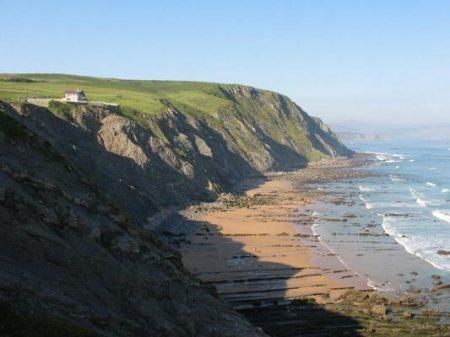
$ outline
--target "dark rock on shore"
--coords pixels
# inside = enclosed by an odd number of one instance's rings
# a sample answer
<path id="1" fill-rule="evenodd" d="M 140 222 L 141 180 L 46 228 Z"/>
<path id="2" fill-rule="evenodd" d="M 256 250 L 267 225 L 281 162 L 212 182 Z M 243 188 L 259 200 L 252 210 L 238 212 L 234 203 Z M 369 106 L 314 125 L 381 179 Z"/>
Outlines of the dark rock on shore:
<path id="1" fill-rule="evenodd" d="M 450 255 L 450 251 L 443 250 L 439 250 L 438 249 L 437 254 L 442 255 Z"/>

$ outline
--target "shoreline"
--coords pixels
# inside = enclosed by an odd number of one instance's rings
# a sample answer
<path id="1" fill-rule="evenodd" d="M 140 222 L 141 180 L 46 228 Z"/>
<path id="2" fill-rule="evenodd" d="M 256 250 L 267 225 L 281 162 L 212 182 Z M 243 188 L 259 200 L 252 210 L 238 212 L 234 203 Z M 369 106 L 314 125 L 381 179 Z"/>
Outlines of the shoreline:
<path id="1" fill-rule="evenodd" d="M 449 312 L 448 292 L 444 290 L 450 288 L 448 273 L 417 254 L 409 250 L 399 241 L 397 236 L 389 232 L 385 227 L 384 220 L 386 216 L 396 217 L 395 211 L 386 215 L 371 212 L 357 187 L 362 191 L 361 185 L 372 186 L 372 190 L 377 190 L 376 184 L 381 180 L 381 185 L 390 176 L 382 174 L 366 178 L 346 181 L 333 182 L 325 186 L 329 193 L 320 202 L 316 208 L 319 212 L 316 234 L 320 234 L 322 243 L 341 256 L 344 263 L 347 267 L 364 276 L 370 281 L 369 285 L 386 296 L 397 298 L 404 296 L 416 296 L 425 308 Z M 407 210 L 401 210 L 399 216 L 410 216 Z M 374 173 L 381 172 L 374 165 L 369 171 Z M 315 187 L 323 187 L 316 183 Z M 358 195 L 362 202 L 357 201 Z"/>
<path id="2" fill-rule="evenodd" d="M 325 179 L 322 170 L 328 170 L 322 166 L 304 169 L 298 172 L 269 175 L 264 182 L 258 186 L 248 189 L 245 180 L 235 191 L 243 193 L 243 198 L 270 198 L 270 194 L 276 194 L 275 200 L 257 201 L 254 205 L 244 207 L 236 205 L 237 201 L 233 200 L 234 205 L 205 212 L 197 219 L 214 227 L 207 230 L 211 233 L 215 228 L 222 239 L 213 237 L 215 247 L 219 252 L 209 256 L 209 261 L 200 260 L 195 248 L 191 250 L 185 246 L 181 249 L 184 265 L 200 279 L 216 286 L 219 294 L 228 299 L 232 298 L 233 302 L 246 303 L 248 299 L 270 300 L 274 297 L 288 299 L 313 297 L 320 302 L 326 302 L 330 298 L 338 298 L 346 291 L 354 289 L 366 291 L 372 290 L 367 284 L 368 280 L 348 269 L 330 249 L 321 243 L 312 231 L 313 218 L 306 209 L 322 194 L 307 188 L 303 191 L 299 191 L 294 187 L 298 182 L 297 174 L 308 181 Z M 258 279 L 258 268 L 275 272 L 283 266 L 292 270 L 282 275 L 285 284 L 259 284 L 252 286 L 244 287 L 237 285 L 230 287 L 229 283 L 236 282 L 229 274 L 240 272 L 240 279 Z M 205 235 L 197 235 L 186 237 L 194 244 L 204 245 Z M 212 272 L 222 276 L 214 278 L 210 276 Z M 336 173 L 341 178 L 350 173 Z M 232 250 L 235 256 L 225 255 Z M 234 296 L 231 289 L 242 296 Z M 195 207 L 191 207 L 190 212 L 195 212 Z M 224 285 L 225 279 L 228 284 Z"/>
<path id="3" fill-rule="evenodd" d="M 398 296 L 391 296 L 369 286 L 370 279 L 351 270 L 344 261 L 313 232 L 314 219 L 312 206 L 327 194 L 327 190 L 311 188 L 310 184 L 365 177 L 368 173 L 353 169 L 365 165 L 367 157 L 363 156 L 355 159 L 314 164 L 302 170 L 286 173 L 274 173 L 262 178 L 250 178 L 242 181 L 229 193 L 222 194 L 216 202 L 199 204 L 181 211 L 179 220 L 164 225 L 166 240 L 180 251 L 185 268 L 207 285 L 214 288 L 218 296 L 256 325 L 276 336 L 290 335 L 278 331 L 281 327 L 273 317 L 301 329 L 315 332 L 322 328 L 293 318 L 292 311 L 307 311 L 314 315 L 326 315 L 336 336 L 352 331 L 356 337 L 362 331 L 367 332 L 374 331 L 374 325 L 381 324 L 383 333 L 387 333 L 393 329 L 421 329 L 420 324 L 427 323 L 429 329 L 439 331 L 450 327 L 440 323 L 441 318 L 449 319 L 446 314 L 424 308 L 417 294 L 404 293 Z"/>

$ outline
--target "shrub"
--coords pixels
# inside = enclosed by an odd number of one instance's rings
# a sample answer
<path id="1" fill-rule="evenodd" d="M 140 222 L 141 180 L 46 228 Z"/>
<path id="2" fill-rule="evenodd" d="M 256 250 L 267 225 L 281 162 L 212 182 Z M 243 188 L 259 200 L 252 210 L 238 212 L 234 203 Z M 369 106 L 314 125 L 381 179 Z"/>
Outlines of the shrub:
<path id="1" fill-rule="evenodd" d="M 72 120 L 72 106 L 69 104 L 64 103 L 52 100 L 49 103 L 49 109 L 56 115 L 67 120 Z"/>
<path id="2" fill-rule="evenodd" d="M 37 81 L 32 80 L 32 79 L 16 77 L 12 77 L 10 78 L 0 79 L 1 82 L 8 82 L 25 83 L 33 83 Z"/>

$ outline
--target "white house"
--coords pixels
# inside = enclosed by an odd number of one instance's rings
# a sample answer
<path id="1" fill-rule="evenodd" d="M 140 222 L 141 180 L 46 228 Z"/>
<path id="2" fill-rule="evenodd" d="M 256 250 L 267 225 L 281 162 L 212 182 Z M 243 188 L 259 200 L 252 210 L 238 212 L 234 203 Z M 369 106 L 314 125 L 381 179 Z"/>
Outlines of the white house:
<path id="1" fill-rule="evenodd" d="M 87 99 L 85 94 L 83 90 L 77 89 L 69 89 L 65 90 L 65 100 L 66 102 L 85 103 L 87 102 Z"/>

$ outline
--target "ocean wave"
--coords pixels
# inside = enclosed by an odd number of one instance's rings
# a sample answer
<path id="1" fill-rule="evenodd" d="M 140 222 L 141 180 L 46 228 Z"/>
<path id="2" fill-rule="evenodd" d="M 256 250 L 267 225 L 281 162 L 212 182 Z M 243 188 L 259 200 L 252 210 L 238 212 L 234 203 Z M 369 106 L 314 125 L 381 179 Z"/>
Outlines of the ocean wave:
<path id="1" fill-rule="evenodd" d="M 412 196 L 416 199 L 416 203 L 420 205 L 421 206 L 425 207 L 427 206 L 427 202 L 420 198 L 417 194 L 415 190 L 411 189 L 410 188 L 410 192 Z"/>
<path id="2" fill-rule="evenodd" d="M 365 192 L 372 192 L 376 189 L 370 187 L 362 186 L 360 185 L 359 187 L 360 191 Z"/>
<path id="3" fill-rule="evenodd" d="M 369 209 L 373 208 L 373 204 L 368 202 L 367 201 L 362 195 L 359 195 L 360 200 L 365 204 L 363 205 L 367 208 L 366 209 L 370 210 Z"/>
<path id="4" fill-rule="evenodd" d="M 434 217 L 438 218 L 440 220 L 444 221 L 448 223 L 450 223 L 450 212 L 446 212 L 438 210 L 434 210 L 432 213 Z"/>
<path id="5" fill-rule="evenodd" d="M 422 195 L 418 193 L 413 189 L 410 189 L 410 194 L 411 192 L 412 197 L 416 199 L 416 203 L 424 207 L 429 206 L 441 206 L 445 204 L 445 202 L 444 200 L 436 199 L 424 199 L 423 195 Z"/>
<path id="6" fill-rule="evenodd" d="M 449 189 L 445 188 L 443 189 L 442 189 L 441 193 L 448 193 L 449 191 Z"/>
<path id="7" fill-rule="evenodd" d="M 437 253 L 437 246 L 445 246 L 443 241 L 440 245 L 430 238 L 428 242 L 418 239 L 414 236 L 406 235 L 397 228 L 395 219 L 388 216 L 383 216 L 382 226 L 385 232 L 392 237 L 409 253 L 415 255 L 431 264 L 435 267 L 442 270 L 450 270 L 450 262 L 438 254 Z M 450 222 L 450 214 L 448 214 L 449 220 Z"/>
<path id="8" fill-rule="evenodd" d="M 386 163 L 398 163 L 406 159 L 407 157 L 406 155 L 393 153 L 377 152 L 366 151 L 365 153 L 373 154 L 378 159 L 376 160 L 382 161 Z"/>
<path id="9" fill-rule="evenodd" d="M 395 175 L 389 175 L 389 178 L 392 182 L 397 183 L 403 183 L 407 182 L 407 180 L 399 177 Z"/>
<path id="10" fill-rule="evenodd" d="M 418 198 L 417 192 L 413 189 L 411 188 L 409 189 L 411 194 L 414 198 Z"/>
<path id="11" fill-rule="evenodd" d="M 365 205 L 367 209 L 387 209 L 396 208 L 394 209 L 403 208 L 416 208 L 418 207 L 416 203 L 394 202 L 365 202 Z"/>
<path id="12" fill-rule="evenodd" d="M 419 198 L 417 198 L 416 201 L 416 203 L 420 205 L 421 206 L 426 207 L 427 205 L 427 203 L 423 200 Z"/>
<path id="13" fill-rule="evenodd" d="M 436 184 L 432 182 L 428 182 L 425 184 L 429 187 L 436 187 Z"/>

